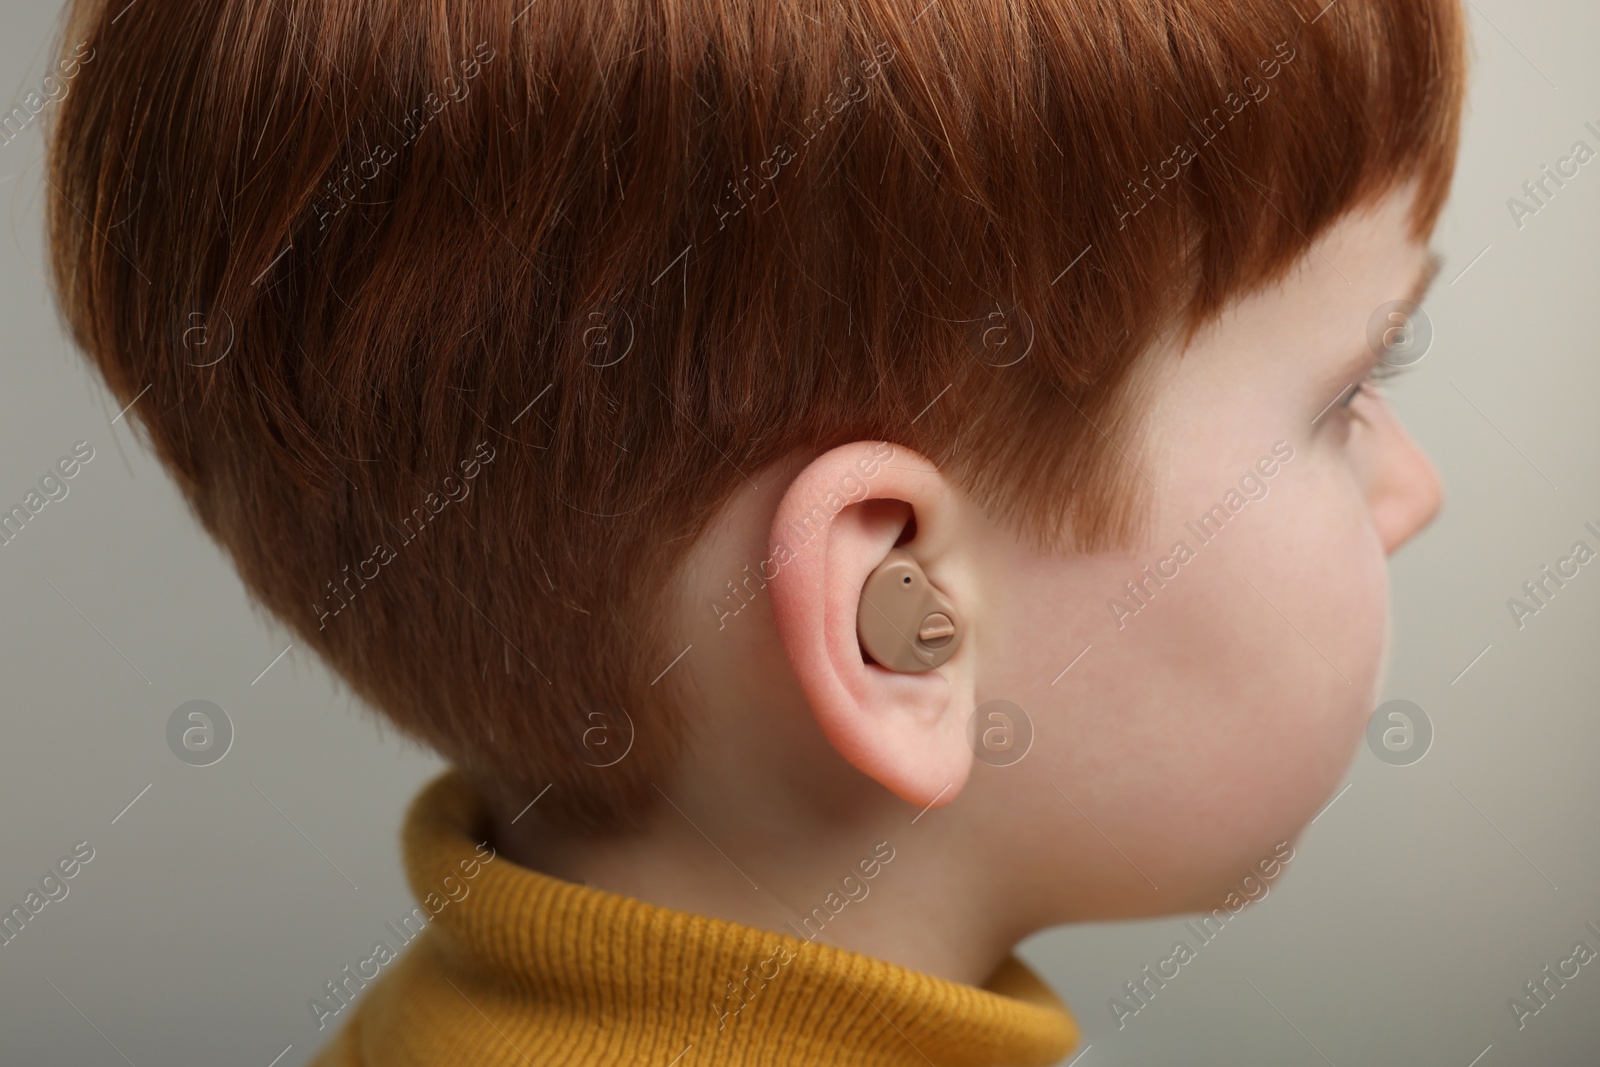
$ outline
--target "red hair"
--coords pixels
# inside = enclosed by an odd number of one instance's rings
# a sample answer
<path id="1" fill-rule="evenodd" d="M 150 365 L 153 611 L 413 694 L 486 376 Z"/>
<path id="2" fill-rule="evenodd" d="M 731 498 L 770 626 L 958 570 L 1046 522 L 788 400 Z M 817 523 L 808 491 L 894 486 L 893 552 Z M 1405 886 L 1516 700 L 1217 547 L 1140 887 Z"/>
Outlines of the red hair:
<path id="1" fill-rule="evenodd" d="M 1334 219 L 1415 176 L 1414 230 L 1430 231 L 1452 177 L 1464 76 L 1463 21 L 1456 0 L 960 0 L 674 0 L 475 0 L 427 5 L 378 0 L 179 0 L 141 5 L 75 0 L 62 49 L 89 40 L 96 51 L 56 110 L 49 151 L 51 253 L 58 298 L 76 339 L 143 431 L 255 595 L 395 723 L 486 778 L 527 795 L 555 783 L 540 810 L 576 826 L 614 826 L 643 816 L 685 739 L 685 713 L 654 679 L 675 653 L 661 597 L 669 576 L 730 492 L 770 461 L 859 439 L 886 439 L 927 454 L 993 513 L 1049 544 L 1108 545 L 1136 532 L 1142 501 L 1118 452 L 1139 446 L 1130 370 L 1161 331 L 1204 323 L 1228 301 L 1283 274 Z M 590 711 L 611 702 L 627 710 L 637 732 L 629 758 L 602 769 L 583 747 Z M 196 350 L 194 322 L 209 324 L 212 346 Z"/>

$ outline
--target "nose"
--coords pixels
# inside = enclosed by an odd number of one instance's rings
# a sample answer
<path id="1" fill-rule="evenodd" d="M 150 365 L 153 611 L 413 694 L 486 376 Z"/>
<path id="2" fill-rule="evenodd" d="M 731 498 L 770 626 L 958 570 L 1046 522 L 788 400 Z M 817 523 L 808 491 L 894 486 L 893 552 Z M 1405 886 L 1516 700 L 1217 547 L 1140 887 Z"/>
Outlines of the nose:
<path id="1" fill-rule="evenodd" d="M 1440 511 L 1443 500 L 1442 484 L 1433 463 L 1406 431 L 1385 402 L 1382 417 L 1376 421 L 1376 462 L 1368 483 L 1368 502 L 1371 516 L 1386 554 L 1392 554 L 1430 523 Z"/>

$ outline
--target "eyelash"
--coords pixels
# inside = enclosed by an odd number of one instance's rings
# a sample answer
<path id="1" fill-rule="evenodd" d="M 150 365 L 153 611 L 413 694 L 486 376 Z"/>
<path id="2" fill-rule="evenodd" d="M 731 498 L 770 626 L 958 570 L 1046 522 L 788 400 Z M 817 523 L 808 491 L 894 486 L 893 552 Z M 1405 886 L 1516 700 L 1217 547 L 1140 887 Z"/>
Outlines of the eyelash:
<path id="1" fill-rule="evenodd" d="M 1396 366 L 1380 362 L 1373 365 L 1362 378 L 1351 386 L 1340 400 L 1338 406 L 1341 410 L 1349 411 L 1355 399 L 1364 392 L 1372 392 L 1378 384 L 1404 373 L 1410 369 L 1410 365 Z"/>

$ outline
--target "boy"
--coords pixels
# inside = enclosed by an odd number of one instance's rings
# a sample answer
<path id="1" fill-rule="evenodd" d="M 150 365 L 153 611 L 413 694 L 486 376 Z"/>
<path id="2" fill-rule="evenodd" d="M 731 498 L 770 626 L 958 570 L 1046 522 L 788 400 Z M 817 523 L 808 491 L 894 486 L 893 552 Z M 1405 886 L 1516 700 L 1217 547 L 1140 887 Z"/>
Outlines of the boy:
<path id="1" fill-rule="evenodd" d="M 1273 878 L 1348 763 L 1378 688 L 1386 627 L 1383 559 L 1428 522 L 1440 502 L 1437 479 L 1373 386 L 1435 265 L 1425 245 L 1450 183 L 1463 87 L 1463 22 L 1453 0 L 1128 2 L 737 3 L 713 0 L 392 5 L 372 0 L 149 0 L 137 7 L 77 0 L 66 35 L 97 53 L 58 108 L 49 161 L 53 270 L 68 322 L 255 593 L 378 709 L 456 764 L 415 802 L 403 835 L 420 936 L 399 954 L 384 946 L 307 1006 L 332 1039 L 319 1063 L 1045 1064 L 1067 1056 L 1078 1036 L 1072 1016 L 1010 953 L 1027 934 L 1063 922 L 1230 909 L 1242 876 Z M 235 338 L 223 357 L 184 348 L 196 313 Z"/>

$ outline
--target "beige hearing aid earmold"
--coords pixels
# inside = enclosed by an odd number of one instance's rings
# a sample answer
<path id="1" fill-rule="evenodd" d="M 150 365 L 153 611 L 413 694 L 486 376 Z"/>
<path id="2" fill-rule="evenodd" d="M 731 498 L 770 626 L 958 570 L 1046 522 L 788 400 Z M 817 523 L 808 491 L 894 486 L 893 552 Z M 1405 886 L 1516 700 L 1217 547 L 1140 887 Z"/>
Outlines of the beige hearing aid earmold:
<path id="1" fill-rule="evenodd" d="M 904 549 L 893 549 L 865 581 L 858 609 L 857 632 L 861 647 L 881 666 L 899 672 L 924 672 L 945 663 L 957 649 L 963 635 L 959 617 L 951 601 L 932 585 L 913 556 Z"/>

